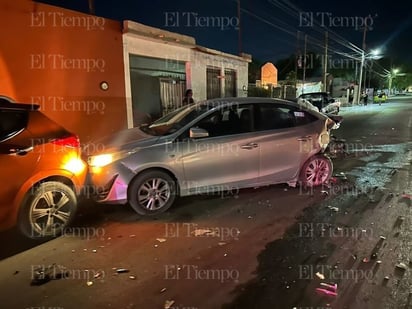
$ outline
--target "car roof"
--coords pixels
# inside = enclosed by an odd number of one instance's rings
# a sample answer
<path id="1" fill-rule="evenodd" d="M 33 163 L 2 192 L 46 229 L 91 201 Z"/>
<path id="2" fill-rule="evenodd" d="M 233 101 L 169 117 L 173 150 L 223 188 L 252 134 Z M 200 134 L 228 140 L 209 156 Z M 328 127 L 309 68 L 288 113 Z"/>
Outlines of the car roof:
<path id="1" fill-rule="evenodd" d="M 38 104 L 28 103 L 18 103 L 12 102 L 6 98 L 1 98 L 0 96 L 0 108 L 3 109 L 25 110 L 38 110 L 40 106 Z"/>
<path id="2" fill-rule="evenodd" d="M 226 98 L 219 98 L 200 101 L 195 104 L 199 105 L 210 105 L 211 108 L 228 105 L 241 104 L 249 104 L 272 103 L 283 104 L 298 107 L 300 106 L 295 102 L 287 100 L 263 97 L 228 97 Z"/>

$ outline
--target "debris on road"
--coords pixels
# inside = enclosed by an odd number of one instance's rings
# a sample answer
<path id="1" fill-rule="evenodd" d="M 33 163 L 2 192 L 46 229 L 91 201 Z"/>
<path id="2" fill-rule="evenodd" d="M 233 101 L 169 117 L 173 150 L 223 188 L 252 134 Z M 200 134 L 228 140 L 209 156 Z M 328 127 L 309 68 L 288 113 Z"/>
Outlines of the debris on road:
<path id="1" fill-rule="evenodd" d="M 136 279 L 136 276 L 132 275 L 131 276 L 130 274 L 129 279 L 134 280 Z"/>
<path id="2" fill-rule="evenodd" d="M 166 300 L 164 305 L 164 309 L 170 309 L 175 302 L 174 300 Z"/>
<path id="3" fill-rule="evenodd" d="M 122 268 L 117 268 L 116 271 L 116 273 L 127 273 L 130 271 L 128 269 Z"/>
<path id="4" fill-rule="evenodd" d="M 157 241 L 161 243 L 166 242 L 166 239 L 164 238 L 156 238 Z"/>
<path id="5" fill-rule="evenodd" d="M 99 278 L 103 276 L 105 274 L 101 271 L 98 271 L 94 276 L 94 278 Z"/>
<path id="6" fill-rule="evenodd" d="M 216 231 L 214 231 L 210 229 L 197 229 L 192 232 L 193 233 L 195 237 L 202 236 L 214 236 L 216 235 Z"/>
<path id="7" fill-rule="evenodd" d="M 33 271 L 31 285 L 41 285 L 46 283 L 50 281 L 51 280 L 57 280 L 63 278 L 67 273 L 65 269 L 58 265 L 54 264 L 53 264 L 46 267 L 44 266 L 40 266 L 34 269 Z"/>
<path id="8" fill-rule="evenodd" d="M 407 268 L 406 264 L 402 263 L 398 263 L 396 266 L 396 268 L 400 270 L 405 271 L 407 270 Z"/>
<path id="9" fill-rule="evenodd" d="M 329 205 L 328 208 L 336 212 L 340 211 L 339 210 L 339 208 L 338 207 L 334 207 Z"/>
<path id="10" fill-rule="evenodd" d="M 333 285 L 321 282 L 320 285 L 325 287 L 336 292 L 337 288 L 337 284 L 335 282 Z"/>
<path id="11" fill-rule="evenodd" d="M 403 198 L 411 200 L 412 198 L 412 196 L 409 194 L 404 193 L 400 196 Z"/>
<path id="12" fill-rule="evenodd" d="M 333 296 L 337 296 L 337 293 L 329 290 L 327 289 L 320 288 L 316 288 L 316 291 L 320 292 L 324 294 Z"/>
<path id="13" fill-rule="evenodd" d="M 160 293 L 162 293 L 166 291 L 167 289 L 166 288 L 162 288 L 160 291 Z"/>
<path id="14" fill-rule="evenodd" d="M 315 274 L 319 279 L 324 280 L 325 278 L 325 277 L 322 273 L 318 272 Z"/>
<path id="15" fill-rule="evenodd" d="M 93 285 L 93 282 L 92 281 L 88 281 L 86 282 L 87 286 L 89 286 Z"/>

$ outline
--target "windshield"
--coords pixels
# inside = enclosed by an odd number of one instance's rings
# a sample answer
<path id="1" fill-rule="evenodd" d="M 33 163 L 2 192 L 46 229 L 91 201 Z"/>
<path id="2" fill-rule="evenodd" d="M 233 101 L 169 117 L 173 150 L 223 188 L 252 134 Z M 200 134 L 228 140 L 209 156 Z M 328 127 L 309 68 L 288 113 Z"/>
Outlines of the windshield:
<path id="1" fill-rule="evenodd" d="M 192 121 L 212 108 L 213 108 L 213 105 L 201 104 L 191 104 L 180 108 L 172 112 L 167 114 L 154 122 L 150 125 L 146 125 L 141 127 L 141 128 L 145 133 L 158 136 L 172 134 Z"/>

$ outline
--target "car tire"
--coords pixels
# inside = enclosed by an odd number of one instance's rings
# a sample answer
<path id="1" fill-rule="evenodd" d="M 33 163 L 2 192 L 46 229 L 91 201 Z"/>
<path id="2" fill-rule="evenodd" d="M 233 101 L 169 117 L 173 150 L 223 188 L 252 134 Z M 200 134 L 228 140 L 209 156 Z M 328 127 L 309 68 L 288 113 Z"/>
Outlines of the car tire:
<path id="1" fill-rule="evenodd" d="M 74 218 L 77 210 L 77 198 L 75 192 L 68 186 L 60 182 L 52 181 L 48 181 L 40 184 L 30 190 L 27 194 L 22 205 L 18 222 L 20 230 L 24 235 L 30 238 L 55 238 L 61 235 Z"/>
<path id="2" fill-rule="evenodd" d="M 319 186 L 329 181 L 332 175 L 333 171 L 333 165 L 331 159 L 325 155 L 321 154 L 313 156 L 306 161 L 302 167 L 300 173 L 300 181 L 303 187 L 314 187 Z"/>
<path id="3" fill-rule="evenodd" d="M 141 173 L 130 183 L 128 193 L 128 201 L 131 207 L 140 215 L 145 216 L 156 215 L 164 212 L 172 206 L 176 198 L 176 182 L 166 172 L 155 170 L 154 170 Z"/>

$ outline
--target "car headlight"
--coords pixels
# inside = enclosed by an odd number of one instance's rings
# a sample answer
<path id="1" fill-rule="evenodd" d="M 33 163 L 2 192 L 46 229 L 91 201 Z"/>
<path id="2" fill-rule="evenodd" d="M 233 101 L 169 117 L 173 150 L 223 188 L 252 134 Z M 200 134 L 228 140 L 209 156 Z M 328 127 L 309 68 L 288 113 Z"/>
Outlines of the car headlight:
<path id="1" fill-rule="evenodd" d="M 114 160 L 114 156 L 111 154 L 102 154 L 100 155 L 88 157 L 88 164 L 93 167 L 102 167 L 107 165 L 113 162 Z"/>
<path id="2" fill-rule="evenodd" d="M 139 149 L 140 148 L 136 148 L 129 151 L 124 151 L 112 153 L 102 154 L 88 157 L 88 163 L 90 167 L 95 167 L 99 168 L 105 166 L 114 162 L 122 159 L 138 151 Z"/>

